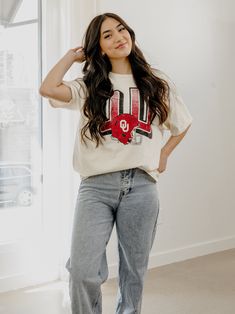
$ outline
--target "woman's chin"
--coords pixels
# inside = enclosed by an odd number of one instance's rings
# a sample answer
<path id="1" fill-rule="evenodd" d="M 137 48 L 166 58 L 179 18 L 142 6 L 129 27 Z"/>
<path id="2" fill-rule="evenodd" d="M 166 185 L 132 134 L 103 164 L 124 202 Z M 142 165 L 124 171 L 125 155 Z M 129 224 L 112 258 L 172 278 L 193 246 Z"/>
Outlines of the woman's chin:
<path id="1" fill-rule="evenodd" d="M 111 60 L 113 58 L 114 59 L 121 58 L 125 58 L 129 56 L 131 51 L 127 50 L 125 51 L 121 51 L 117 53 L 114 54 L 116 55 L 110 56 Z"/>

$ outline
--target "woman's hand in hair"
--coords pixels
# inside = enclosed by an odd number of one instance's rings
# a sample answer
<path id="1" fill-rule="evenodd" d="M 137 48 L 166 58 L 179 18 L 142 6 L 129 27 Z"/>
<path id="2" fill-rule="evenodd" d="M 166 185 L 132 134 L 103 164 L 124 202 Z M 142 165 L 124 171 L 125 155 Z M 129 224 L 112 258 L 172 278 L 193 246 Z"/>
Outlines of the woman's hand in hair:
<path id="1" fill-rule="evenodd" d="M 75 62 L 81 63 L 84 62 L 86 58 L 85 57 L 84 48 L 82 46 L 78 46 L 80 47 L 73 48 L 68 51 L 68 54 L 72 55 L 74 59 L 74 63 Z"/>

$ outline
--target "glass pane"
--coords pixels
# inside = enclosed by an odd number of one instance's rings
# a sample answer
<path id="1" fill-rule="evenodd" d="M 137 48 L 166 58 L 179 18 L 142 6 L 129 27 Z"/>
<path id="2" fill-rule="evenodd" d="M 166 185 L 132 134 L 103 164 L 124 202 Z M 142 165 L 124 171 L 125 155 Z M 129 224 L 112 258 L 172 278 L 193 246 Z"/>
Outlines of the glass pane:
<path id="1" fill-rule="evenodd" d="M 38 7 L 38 1 L 32 0 L 24 0 L 21 2 L 22 1 L 17 1 L 22 3 L 20 4 L 16 14 L 12 22 L 14 23 L 28 20 L 37 19 L 38 11 L 37 13 Z"/>
<path id="2" fill-rule="evenodd" d="M 0 27 L 0 210 L 1 214 L 0 221 L 0 241 L 7 226 L 7 233 L 11 231 L 9 227 L 17 224 L 19 233 L 27 230 L 26 225 L 34 226 L 35 212 L 40 216 L 41 204 L 41 136 L 41 116 L 38 92 L 38 83 L 40 70 L 39 57 L 38 53 L 39 49 L 38 23 L 24 24 L 8 28 Z M 18 221 L 11 220 L 11 224 L 4 224 L 5 217 L 16 219 L 17 214 L 20 210 L 22 214 L 22 224 Z M 35 13 L 31 5 L 28 5 L 28 16 Z M 8 215 L 4 214 L 7 210 L 11 210 Z M 30 1 L 33 3 L 37 5 L 37 1 Z"/>

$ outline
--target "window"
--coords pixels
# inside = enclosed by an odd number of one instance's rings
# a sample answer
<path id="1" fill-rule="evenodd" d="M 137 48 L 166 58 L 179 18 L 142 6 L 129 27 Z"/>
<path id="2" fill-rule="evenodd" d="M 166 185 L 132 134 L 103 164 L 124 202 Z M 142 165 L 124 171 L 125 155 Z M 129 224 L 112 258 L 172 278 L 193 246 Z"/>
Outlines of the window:
<path id="1" fill-rule="evenodd" d="M 40 99 L 38 93 L 38 88 L 41 70 L 39 13 L 40 3 L 38 0 L 18 0 L 13 1 L 0 1 L 0 38 L 0 213 L 1 217 L 0 221 L 0 240 L 7 240 L 25 235 L 27 231 L 25 225 L 29 224 L 32 226 L 37 223 L 35 217 L 40 216 L 41 206 L 41 176 L 42 142 L 41 135 L 42 131 Z M 20 221 L 16 218 L 19 211 L 22 213 Z M 14 228 L 15 224 L 18 224 L 16 233 Z M 12 223 L 8 223 L 10 218 Z"/>

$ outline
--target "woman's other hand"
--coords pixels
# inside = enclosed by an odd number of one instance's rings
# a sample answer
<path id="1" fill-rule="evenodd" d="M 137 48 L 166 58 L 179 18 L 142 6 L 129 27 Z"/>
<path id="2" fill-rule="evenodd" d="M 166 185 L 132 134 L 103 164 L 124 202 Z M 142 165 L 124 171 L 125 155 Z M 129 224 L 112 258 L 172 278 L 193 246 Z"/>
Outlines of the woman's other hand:
<path id="1" fill-rule="evenodd" d="M 157 169 L 159 173 L 161 173 L 165 171 L 166 169 L 168 157 L 168 156 L 162 149 L 160 156 L 159 165 L 158 169 Z"/>

